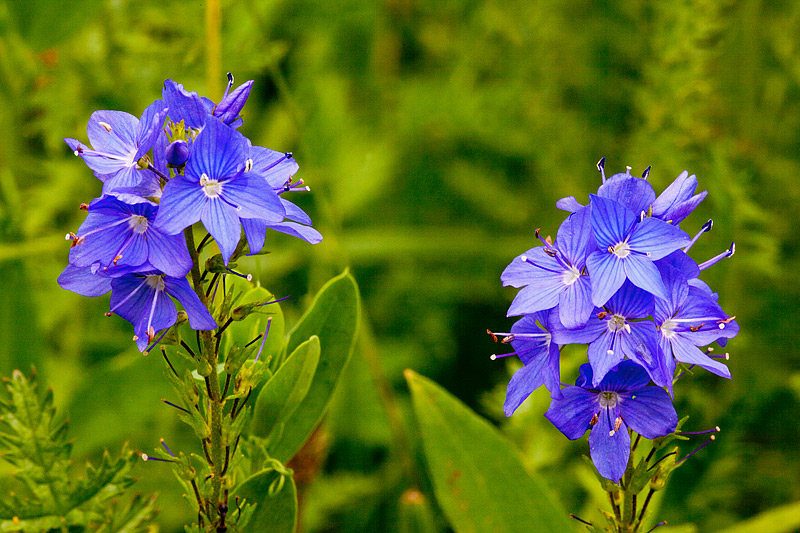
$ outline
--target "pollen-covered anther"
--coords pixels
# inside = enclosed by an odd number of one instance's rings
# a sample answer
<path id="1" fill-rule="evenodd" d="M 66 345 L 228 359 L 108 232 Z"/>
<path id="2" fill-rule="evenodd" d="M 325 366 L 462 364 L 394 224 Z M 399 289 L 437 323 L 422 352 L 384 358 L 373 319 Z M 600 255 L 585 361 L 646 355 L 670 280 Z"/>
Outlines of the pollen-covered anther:
<path id="1" fill-rule="evenodd" d="M 86 203 L 82 203 L 79 205 L 79 209 L 81 210 L 88 211 L 89 206 L 90 205 Z"/>
<path id="2" fill-rule="evenodd" d="M 607 316 L 608 316 L 608 312 L 604 311 L 602 311 L 597 314 L 597 318 L 602 320 L 603 319 Z"/>
<path id="3" fill-rule="evenodd" d="M 621 417 L 617 417 L 614 422 L 614 429 L 609 432 L 609 436 L 613 436 L 621 427 L 622 423 L 623 422 Z"/>
<path id="4" fill-rule="evenodd" d="M 100 125 L 109 133 L 113 132 L 112 131 L 112 127 L 108 123 L 100 121 L 99 124 Z"/>
<path id="5" fill-rule="evenodd" d="M 718 324 L 725 324 L 729 323 L 734 320 L 737 317 L 733 316 L 726 319 L 722 319 L 717 321 Z"/>
<path id="6" fill-rule="evenodd" d="M 552 246 L 553 242 L 552 238 L 549 234 L 545 239 L 546 243 Z"/>
<path id="7" fill-rule="evenodd" d="M 105 316 L 108 317 L 112 316 L 114 314 L 113 311 L 109 311 L 104 313 Z"/>
<path id="8" fill-rule="evenodd" d="M 497 337 L 491 330 L 487 329 L 486 331 L 488 335 L 490 335 L 495 343 L 499 342 Z"/>
<path id="9" fill-rule="evenodd" d="M 608 252 L 610 253 L 614 253 L 614 250 L 613 246 L 609 246 L 608 248 Z"/>
<path id="10" fill-rule="evenodd" d="M 113 262 L 114 266 L 116 266 L 118 261 L 123 257 L 122 255 L 118 255 L 116 256 L 115 256 L 112 262 Z"/>
<path id="11" fill-rule="evenodd" d="M 148 342 L 152 342 L 155 337 L 155 333 L 156 333 L 153 326 L 152 325 L 147 329 Z"/>
<path id="12" fill-rule="evenodd" d="M 534 232 L 536 238 L 539 238 L 540 236 L 540 228 L 536 228 Z"/>
<path id="13" fill-rule="evenodd" d="M 630 325 L 626 323 L 627 324 L 624 324 L 623 328 L 626 332 L 630 334 L 631 333 L 631 329 Z"/>
<path id="14" fill-rule="evenodd" d="M 509 335 L 505 337 L 500 341 L 503 344 L 507 344 L 514 341 L 515 340 L 515 336 L 513 335 Z"/>
<path id="15" fill-rule="evenodd" d="M 590 426 L 593 426 L 597 424 L 599 418 L 597 413 L 595 413 L 589 422 Z"/>
<path id="16" fill-rule="evenodd" d="M 139 338 L 137 335 L 133 335 L 132 339 L 134 343 L 135 342 L 139 340 Z"/>
<path id="17" fill-rule="evenodd" d="M 544 248 L 544 251 L 548 256 L 552 257 L 556 257 L 557 255 L 557 251 L 553 249 L 549 248 Z"/>
<path id="18" fill-rule="evenodd" d="M 690 328 L 689 328 L 691 332 L 696 332 L 701 329 L 704 325 L 702 322 L 699 326 L 690 326 Z"/>
<path id="19" fill-rule="evenodd" d="M 245 168 L 244 172 L 249 172 L 252 168 L 253 164 L 253 160 L 251 159 L 247 159 L 245 163 Z"/>

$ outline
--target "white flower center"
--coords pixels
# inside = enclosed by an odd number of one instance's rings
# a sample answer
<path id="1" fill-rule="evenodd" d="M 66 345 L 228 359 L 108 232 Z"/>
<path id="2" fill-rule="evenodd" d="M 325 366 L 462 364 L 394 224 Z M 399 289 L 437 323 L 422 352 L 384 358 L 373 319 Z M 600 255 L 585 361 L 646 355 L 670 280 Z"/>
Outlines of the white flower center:
<path id="1" fill-rule="evenodd" d="M 159 274 L 155 275 L 150 275 L 146 277 L 145 281 L 148 286 L 154 289 L 159 292 L 164 290 L 164 283 L 163 276 Z"/>
<path id="2" fill-rule="evenodd" d="M 580 277 L 580 273 L 574 266 L 570 266 L 569 270 L 563 272 L 562 277 L 562 283 L 566 286 L 570 286 L 576 282 Z"/>
<path id="3" fill-rule="evenodd" d="M 608 320 L 607 325 L 608 330 L 614 332 L 618 332 L 624 329 L 628 332 L 629 328 L 626 328 L 626 321 L 625 317 L 618 315 L 611 315 Z"/>
<path id="4" fill-rule="evenodd" d="M 660 328 L 663 336 L 668 339 L 672 338 L 675 334 L 675 329 L 678 325 L 676 321 L 669 319 L 662 324 Z"/>
<path id="5" fill-rule="evenodd" d="M 200 179 L 200 184 L 203 188 L 203 191 L 207 197 L 214 198 L 220 195 L 222 191 L 222 183 L 215 179 L 210 179 L 204 172 Z"/>
<path id="6" fill-rule="evenodd" d="M 598 401 L 601 408 L 612 408 L 616 406 L 620 399 L 619 395 L 615 392 L 606 391 L 599 393 Z"/>
<path id="7" fill-rule="evenodd" d="M 608 251 L 616 255 L 621 259 L 626 258 L 631 252 L 630 247 L 626 241 L 622 241 L 624 242 L 619 243 Z"/>
<path id="8" fill-rule="evenodd" d="M 146 217 L 137 215 L 132 215 L 128 220 L 129 227 L 134 233 L 142 234 L 146 232 L 148 228 L 148 221 Z"/>

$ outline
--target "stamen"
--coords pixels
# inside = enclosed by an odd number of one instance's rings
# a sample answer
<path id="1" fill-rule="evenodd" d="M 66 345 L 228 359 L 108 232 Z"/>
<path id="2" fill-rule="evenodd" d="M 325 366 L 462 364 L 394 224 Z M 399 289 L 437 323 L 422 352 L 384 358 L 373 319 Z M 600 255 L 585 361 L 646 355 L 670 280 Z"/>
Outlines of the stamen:
<path id="1" fill-rule="evenodd" d="M 596 166 L 598 170 L 601 174 L 602 182 L 605 183 L 606 179 L 605 172 L 604 174 L 605 157 L 602 157 L 598 162 Z"/>
<path id="2" fill-rule="evenodd" d="M 490 335 L 495 343 L 499 342 L 497 337 L 491 330 L 487 329 L 486 331 L 488 335 Z"/>
<path id="3" fill-rule="evenodd" d="M 598 423 L 599 418 L 597 413 L 595 413 L 592 418 L 591 418 L 589 423 L 592 427 Z"/>
<path id="4" fill-rule="evenodd" d="M 79 205 L 79 209 L 81 210 L 88 211 L 89 206 L 90 205 L 86 203 L 82 203 Z"/>
<path id="5" fill-rule="evenodd" d="M 630 178 L 631 174 L 630 173 L 632 169 L 632 167 L 628 166 L 626 166 L 626 176 L 629 176 Z"/>
<path id="6" fill-rule="evenodd" d="M 161 445 L 166 449 L 170 456 L 175 457 L 173 453 L 171 452 L 170 448 L 166 445 L 165 440 L 166 439 L 162 438 L 160 440 Z"/>
<path id="7" fill-rule="evenodd" d="M 126 302 L 138 292 L 147 282 L 146 276 L 141 283 L 129 294 L 113 308 L 111 308 L 109 312 L 103 313 L 107 316 L 111 316 L 114 312 L 117 309 Z M 134 336 L 134 341 L 138 340 L 138 336 Z"/>
<path id="8" fill-rule="evenodd" d="M 690 457 L 715 440 L 716 436 L 712 434 L 707 441 L 706 441 L 701 445 L 693 451 L 688 454 L 683 458 L 677 462 L 675 466 L 679 466 L 683 463 Z"/>
<path id="9" fill-rule="evenodd" d="M 644 171 L 642 175 L 642 178 L 646 180 L 649 178 L 649 174 L 651 170 L 651 165 L 649 165 Z"/>
<path id="10" fill-rule="evenodd" d="M 666 525 L 669 523 L 666 521 L 662 521 L 651 528 L 647 533 L 651 533 L 657 528 L 664 525 Z"/>
<path id="11" fill-rule="evenodd" d="M 693 245 L 697 242 L 702 234 L 711 230 L 713 226 L 713 220 L 709 219 L 701 228 L 699 232 L 694 236 L 690 242 L 683 250 L 686 254 L 690 250 Z"/>
<path id="12" fill-rule="evenodd" d="M 246 161 L 245 165 L 245 169 L 244 172 L 246 173 L 250 171 L 252 169 L 253 163 L 252 159 L 248 158 Z"/>
<path id="13" fill-rule="evenodd" d="M 153 461 L 168 462 L 172 463 L 177 462 L 172 460 L 154 457 L 151 457 L 144 453 L 142 453 L 141 456 L 142 460 L 147 461 Z"/>
<path id="14" fill-rule="evenodd" d="M 259 307 L 262 306 L 268 305 L 281 302 L 287 300 L 291 298 L 291 296 L 287 296 L 279 299 L 273 300 L 259 305 Z"/>
<path id="15" fill-rule="evenodd" d="M 710 358 L 716 358 L 728 360 L 730 359 L 729 353 L 726 352 L 724 355 L 709 355 Z"/>
<path id="16" fill-rule="evenodd" d="M 735 243 L 732 243 L 729 249 L 722 253 L 718 255 L 699 265 L 699 269 L 702 271 L 712 266 L 721 260 L 725 258 L 733 256 L 735 252 Z"/>
<path id="17" fill-rule="evenodd" d="M 266 339 L 267 338 L 271 323 L 273 317 L 269 317 L 267 321 L 267 324 L 259 350 L 255 359 L 255 361 L 258 361 L 264 347 Z"/>
<path id="18" fill-rule="evenodd" d="M 184 412 L 190 415 L 190 411 L 182 407 L 172 403 L 162 398 L 161 401 L 166 404 L 172 407 Z"/>
<path id="19" fill-rule="evenodd" d="M 695 435 L 711 433 L 720 432 L 721 430 L 719 426 L 715 426 L 714 428 L 708 430 L 695 432 L 680 432 L 681 435 Z"/>
<path id="20" fill-rule="evenodd" d="M 235 271 L 227 267 L 225 267 L 227 271 L 237 276 L 247 280 L 248 281 L 252 281 L 253 277 L 252 274 L 245 275 Z"/>
<path id="21" fill-rule="evenodd" d="M 112 131 L 112 126 L 105 122 L 103 122 L 102 121 L 98 123 L 109 133 L 113 132 Z"/>
<path id="22" fill-rule="evenodd" d="M 586 525 L 592 526 L 594 525 L 590 522 L 588 522 L 575 515 L 570 513 L 570 515 L 569 513 L 570 518 L 574 519 Z"/>
<path id="23" fill-rule="evenodd" d="M 145 349 L 146 350 L 141 353 L 146 356 L 154 349 L 163 338 L 169 330 L 171 328 L 165 328 L 160 337 L 151 345 Z M 163 356 L 166 358 L 166 355 Z M 174 373 L 174 368 L 173 371 Z"/>

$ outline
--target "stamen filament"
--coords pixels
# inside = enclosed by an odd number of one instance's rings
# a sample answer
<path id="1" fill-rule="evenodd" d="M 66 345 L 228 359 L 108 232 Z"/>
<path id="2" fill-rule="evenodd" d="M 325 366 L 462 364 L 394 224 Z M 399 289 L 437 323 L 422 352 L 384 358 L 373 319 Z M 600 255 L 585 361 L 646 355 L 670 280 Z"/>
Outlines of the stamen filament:
<path id="1" fill-rule="evenodd" d="M 706 441 L 701 445 L 693 451 L 688 454 L 678 462 L 677 461 L 675 466 L 678 466 L 682 464 L 690 457 L 715 440 L 716 436 L 712 434 L 707 441 Z"/>
<path id="2" fill-rule="evenodd" d="M 255 359 L 255 361 L 258 361 L 264 347 L 266 339 L 267 338 L 271 323 L 273 317 L 269 317 L 267 321 L 267 325 L 262 340 L 259 350 Z"/>
<path id="3" fill-rule="evenodd" d="M 710 259 L 699 265 L 699 269 L 702 271 L 712 266 L 721 260 L 725 258 L 733 256 L 735 252 L 735 243 L 732 243 L 730 248 L 722 253 Z"/>
<path id="4" fill-rule="evenodd" d="M 693 245 L 697 242 L 702 234 L 711 230 L 713 226 L 713 220 L 709 219 L 701 228 L 700 230 L 690 242 L 683 250 L 686 254 L 690 250 Z"/>
<path id="5" fill-rule="evenodd" d="M 164 438 L 161 438 L 160 441 L 161 444 L 169 454 L 170 456 L 175 457 L 173 453 L 171 452 L 170 448 L 166 445 L 165 440 Z"/>

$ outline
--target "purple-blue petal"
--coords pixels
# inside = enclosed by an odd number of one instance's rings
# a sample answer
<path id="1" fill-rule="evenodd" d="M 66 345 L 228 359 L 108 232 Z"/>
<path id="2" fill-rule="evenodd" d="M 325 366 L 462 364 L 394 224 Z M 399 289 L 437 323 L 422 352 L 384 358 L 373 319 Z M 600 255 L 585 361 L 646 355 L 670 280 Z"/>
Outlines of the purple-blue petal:
<path id="1" fill-rule="evenodd" d="M 249 96 L 253 83 L 252 79 L 241 85 L 225 96 L 214 108 L 213 114 L 227 124 L 230 124 L 237 119 Z"/>
<path id="2" fill-rule="evenodd" d="M 162 91 L 162 97 L 166 106 L 169 108 L 169 116 L 175 122 L 184 121 L 186 125 L 192 128 L 199 129 L 204 126 L 206 117 L 212 113 L 214 103 L 206 98 L 200 97 L 197 92 L 185 90 L 183 85 L 169 79 L 164 82 L 164 87 Z"/>
<path id="3" fill-rule="evenodd" d="M 572 196 L 559 199 L 556 203 L 556 208 L 570 212 L 574 212 L 584 207 L 583 205 L 578 202 L 574 196 Z"/>
<path id="4" fill-rule="evenodd" d="M 273 230 L 299 238 L 311 244 L 317 244 L 322 241 L 323 237 L 317 230 L 312 227 L 292 222 L 279 222 L 281 223 L 269 224 L 266 226 Z"/>
<path id="5" fill-rule="evenodd" d="M 688 364 L 702 367 L 719 376 L 731 379 L 731 373 L 727 366 L 720 362 L 709 357 L 698 348 L 683 334 L 677 333 L 668 339 L 672 353 L 677 361 Z"/>
<path id="6" fill-rule="evenodd" d="M 87 129 L 89 141 L 93 149 L 97 151 L 122 157 L 132 160 L 136 150 L 136 140 L 139 122 L 137 118 L 127 112 L 102 110 L 93 112 L 90 118 Z"/>
<path id="7" fill-rule="evenodd" d="M 590 213 L 591 209 L 587 206 L 579 210 L 568 216 L 558 229 L 556 242 L 556 246 L 560 252 L 562 252 L 571 265 L 580 271 L 585 264 L 586 257 L 590 250 L 594 248 L 594 243 L 592 232 Z"/>
<path id="8" fill-rule="evenodd" d="M 210 180 L 222 180 L 233 177 L 244 170 L 248 151 L 248 142 L 242 134 L 226 125 L 213 116 L 208 116 L 204 128 L 194 141 L 190 157 L 186 164 L 185 175 L 191 179 L 199 182 L 203 174 Z"/>
<path id="9" fill-rule="evenodd" d="M 588 276 L 583 276 L 579 277 L 574 283 L 566 287 L 561 293 L 559 297 L 559 314 L 560 320 L 564 327 L 568 329 L 574 329 L 584 327 L 589 319 L 594 308 L 591 298 L 591 282 Z"/>
<path id="10" fill-rule="evenodd" d="M 86 267 L 80 268 L 69 264 L 60 275 L 57 280 L 58 284 L 63 288 L 84 296 L 93 297 L 105 294 L 111 290 L 111 279 L 97 274 L 93 273 L 91 267 Z"/>
<path id="11" fill-rule="evenodd" d="M 689 244 L 691 240 L 686 232 L 661 220 L 650 217 L 646 218 L 634 227 L 628 240 L 628 244 L 632 250 L 649 254 L 649 258 L 654 261 L 660 259 Z"/>
<path id="12" fill-rule="evenodd" d="M 184 235 L 180 233 L 172 235 L 165 234 L 155 228 L 149 228 L 147 232 L 147 237 L 149 248 L 149 262 L 157 269 L 172 277 L 184 277 L 191 269 L 192 265 L 192 261 L 188 251 Z"/>
<path id="13" fill-rule="evenodd" d="M 594 195 L 590 195 L 591 203 L 591 223 L 594 237 L 598 247 L 602 251 L 606 250 L 609 246 L 613 247 L 622 242 L 627 238 L 636 223 L 637 218 L 633 212 L 624 206 L 614 201 Z"/>
<path id="14" fill-rule="evenodd" d="M 263 178 L 274 188 L 279 188 L 284 186 L 286 182 L 292 178 L 298 170 L 299 166 L 291 153 L 278 152 L 270 149 L 258 146 L 251 146 L 249 156 L 252 160 L 253 164 L 250 172 Z"/>
<path id="15" fill-rule="evenodd" d="M 646 256 L 631 254 L 623 260 L 625 275 L 633 284 L 655 296 L 665 299 L 669 297 L 663 282 L 661 278 L 661 274 L 653 262 Z"/>
<path id="16" fill-rule="evenodd" d="M 623 335 L 606 330 L 605 332 L 589 345 L 587 352 L 589 362 L 592 368 L 593 378 L 592 386 L 595 388 L 600 384 L 605 376 L 624 359 L 625 355 L 620 345 L 619 338 Z"/>
<path id="17" fill-rule="evenodd" d="M 606 306 L 611 313 L 619 315 L 628 319 L 635 319 L 644 318 L 650 316 L 654 309 L 654 298 L 650 293 L 637 287 L 628 280 L 622 286 L 608 301 Z"/>
<path id="18" fill-rule="evenodd" d="M 663 389 L 656 387 L 645 387 L 640 389 L 620 394 L 619 410 L 626 424 L 635 432 L 648 439 L 653 439 L 673 433 L 676 429 L 678 418 L 669 396 Z"/>
<path id="19" fill-rule="evenodd" d="M 194 292 L 185 278 L 180 278 L 164 277 L 166 291 L 178 300 L 186 311 L 189 321 L 191 327 L 196 330 L 212 330 L 218 326 L 206 308 L 200 301 L 196 293 Z"/>
<path id="20" fill-rule="evenodd" d="M 508 384 L 507 393 L 503 408 L 506 416 L 510 417 L 514 412 L 530 394 L 544 384 L 544 375 L 543 370 L 547 362 L 547 358 L 538 358 L 527 364 L 515 372 Z"/>
<path id="21" fill-rule="evenodd" d="M 599 413 L 597 422 L 591 431 L 589 438 L 590 456 L 600 475 L 615 482 L 619 482 L 626 469 L 630 452 L 630 437 L 624 420 L 621 427 L 611 435 L 610 433 L 614 428 L 614 422 L 618 414 L 618 408 L 604 409 Z"/>
<path id="22" fill-rule="evenodd" d="M 155 222 L 156 227 L 167 234 L 176 234 L 200 220 L 204 206 L 209 200 L 198 183 L 183 176 L 177 176 L 168 181 L 164 189 L 158 213 Z"/>
<path id="23" fill-rule="evenodd" d="M 280 222 L 284 219 L 285 209 L 278 195 L 271 189 L 259 177 L 243 174 L 237 177 L 224 182 L 220 196 L 227 202 L 236 206 L 238 215 L 243 218 L 259 218 L 269 222 Z"/>
<path id="24" fill-rule="evenodd" d="M 561 390 L 563 395 L 559 400 L 553 399 L 548 410 L 544 416 L 571 441 L 581 438 L 589 428 L 592 417 L 599 409 L 597 401 L 597 394 L 576 386 L 568 386 Z"/>
<path id="25" fill-rule="evenodd" d="M 587 259 L 587 267 L 592 284 L 592 301 L 595 306 L 600 307 L 604 305 L 623 284 L 626 278 L 625 267 L 623 264 L 624 260 L 619 258 L 616 254 L 611 254 L 604 250 L 597 250 L 589 255 Z"/>
<path id="26" fill-rule="evenodd" d="M 201 220 L 206 229 L 216 241 L 226 265 L 235 250 L 241 236 L 241 223 L 235 209 L 218 198 L 209 201 L 206 205 L 201 215 Z"/>
<path id="27" fill-rule="evenodd" d="M 656 196 L 651 185 L 647 180 L 629 176 L 623 175 L 620 177 L 609 179 L 598 188 L 597 195 L 614 201 L 630 209 L 634 214 L 638 214 L 643 211 L 647 212 L 655 200 Z"/>
<path id="28" fill-rule="evenodd" d="M 644 387 L 650 382 L 650 378 L 646 370 L 634 361 L 626 360 L 619 363 L 616 368 L 608 373 L 597 387 L 600 391 L 626 392 L 631 391 L 635 391 Z"/>

